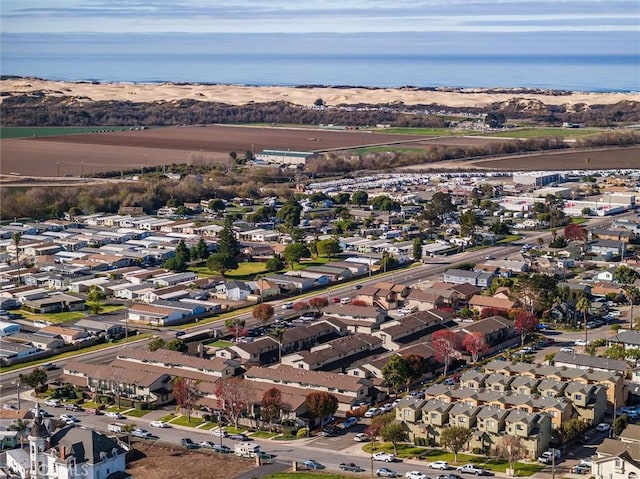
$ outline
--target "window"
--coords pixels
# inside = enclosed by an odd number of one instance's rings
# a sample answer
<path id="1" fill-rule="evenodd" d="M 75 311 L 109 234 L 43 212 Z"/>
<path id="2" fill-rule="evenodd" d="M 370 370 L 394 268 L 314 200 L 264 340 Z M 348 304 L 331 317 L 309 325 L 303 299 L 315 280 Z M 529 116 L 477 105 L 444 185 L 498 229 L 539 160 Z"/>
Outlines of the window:
<path id="1" fill-rule="evenodd" d="M 360 371 L 354 370 L 353 373 L 354 377 L 355 375 L 356 377 L 360 375 L 359 372 Z"/>
<path id="2" fill-rule="evenodd" d="M 464 424 L 468 421 L 466 421 L 466 417 L 460 417 L 458 420 L 458 421 L 460 424 Z"/>
<path id="3" fill-rule="evenodd" d="M 517 424 L 516 426 L 516 430 L 521 431 L 525 430 L 524 429 L 524 426 L 521 424 Z"/>
<path id="4" fill-rule="evenodd" d="M 494 428 L 496 424 L 497 423 L 493 420 L 487 420 L 486 422 L 486 426 L 490 428 Z"/>
<path id="5" fill-rule="evenodd" d="M 634 472 L 630 472 L 628 475 L 628 479 L 638 479 L 638 475 Z"/>
<path id="6" fill-rule="evenodd" d="M 582 399 L 582 395 L 580 394 L 575 394 L 575 400 L 577 401 L 581 401 Z"/>

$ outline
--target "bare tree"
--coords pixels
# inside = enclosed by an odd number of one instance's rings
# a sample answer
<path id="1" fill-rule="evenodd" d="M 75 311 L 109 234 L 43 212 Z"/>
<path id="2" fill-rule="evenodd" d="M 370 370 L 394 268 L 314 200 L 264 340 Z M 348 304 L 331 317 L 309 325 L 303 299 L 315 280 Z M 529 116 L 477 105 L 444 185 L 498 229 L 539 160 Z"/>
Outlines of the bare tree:
<path id="1" fill-rule="evenodd" d="M 215 392 L 215 394 L 218 400 L 219 408 L 234 424 L 237 429 L 239 420 L 242 415 L 252 403 L 255 399 L 256 394 L 250 382 L 239 378 L 229 378 L 217 382 Z"/>
<path id="2" fill-rule="evenodd" d="M 512 435 L 504 435 L 501 439 L 497 446 L 497 454 L 499 457 L 508 461 L 511 475 L 514 473 L 515 464 L 520 460 L 526 457 L 526 449 L 520 437 Z"/>

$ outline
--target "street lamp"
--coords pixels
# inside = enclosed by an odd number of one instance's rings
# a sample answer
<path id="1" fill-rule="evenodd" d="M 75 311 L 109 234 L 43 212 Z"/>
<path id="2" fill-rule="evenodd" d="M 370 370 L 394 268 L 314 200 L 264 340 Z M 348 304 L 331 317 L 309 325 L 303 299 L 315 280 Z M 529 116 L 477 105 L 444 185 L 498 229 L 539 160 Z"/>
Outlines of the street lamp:
<path id="1" fill-rule="evenodd" d="M 16 386 L 17 400 L 18 410 L 22 409 L 21 408 L 20 388 L 20 380 L 19 378 L 15 380 L 17 381 L 13 381 L 11 382 L 12 386 L 14 383 Z"/>
<path id="2" fill-rule="evenodd" d="M 222 419 L 222 414 L 221 410 L 218 410 L 218 427 L 220 444 L 220 448 L 219 453 L 222 454 L 223 452 L 223 438 Z"/>

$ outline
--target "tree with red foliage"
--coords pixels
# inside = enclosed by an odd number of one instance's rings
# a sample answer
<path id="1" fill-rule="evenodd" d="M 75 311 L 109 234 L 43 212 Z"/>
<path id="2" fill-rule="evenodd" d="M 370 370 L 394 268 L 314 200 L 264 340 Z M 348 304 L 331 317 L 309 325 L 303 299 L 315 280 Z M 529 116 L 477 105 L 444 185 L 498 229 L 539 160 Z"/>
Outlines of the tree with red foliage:
<path id="1" fill-rule="evenodd" d="M 458 336 L 452 331 L 448 329 L 445 329 L 434 332 L 432 336 L 432 345 L 435 351 L 435 359 L 444 364 L 444 368 L 443 375 L 446 376 L 449 365 L 453 359 L 460 356 Z"/>
<path id="2" fill-rule="evenodd" d="M 488 350 L 488 346 L 484 335 L 480 332 L 473 332 L 473 333 L 466 335 L 463 341 L 463 346 L 466 351 L 470 354 L 473 362 L 477 362 L 479 356 L 486 352 Z"/>
<path id="3" fill-rule="evenodd" d="M 508 316 L 508 312 L 503 309 L 490 307 L 488 308 L 484 308 L 481 313 L 480 316 L 481 320 L 489 317 L 498 316 L 505 318 L 509 317 Z"/>
<path id="4" fill-rule="evenodd" d="M 303 313 L 309 310 L 311 308 L 310 307 L 309 303 L 301 301 L 300 301 L 293 304 L 293 309 L 298 313 Z"/>
<path id="5" fill-rule="evenodd" d="M 305 401 L 306 407 L 309 413 L 314 417 L 323 419 L 330 415 L 334 414 L 338 408 L 339 402 L 336 396 L 325 391 L 314 391 L 307 394 Z"/>
<path id="6" fill-rule="evenodd" d="M 254 307 L 252 314 L 254 318 L 264 323 L 268 322 L 272 318 L 274 314 L 274 307 L 267 303 L 261 303 Z"/>
<path id="7" fill-rule="evenodd" d="M 316 297 L 309 300 L 309 304 L 311 307 L 316 309 L 319 314 L 321 312 L 323 308 L 327 307 L 329 305 L 329 301 L 327 298 L 321 297 Z"/>
<path id="8" fill-rule="evenodd" d="M 173 391 L 174 398 L 177 405 L 187 411 L 188 422 L 190 422 L 190 414 L 199 396 L 194 380 L 192 380 L 179 377 L 174 380 Z"/>
<path id="9" fill-rule="evenodd" d="M 270 433 L 272 430 L 273 420 L 279 419 L 281 412 L 285 406 L 282 397 L 282 393 L 278 388 L 274 387 L 267 390 L 263 393 L 260 411 L 261 419 L 269 424 Z"/>
<path id="10" fill-rule="evenodd" d="M 587 237 L 587 232 L 585 228 L 578 224 L 568 224 L 564 229 L 563 233 L 564 237 L 568 240 L 585 241 Z"/>
<path id="11" fill-rule="evenodd" d="M 361 306 L 359 307 L 365 306 L 369 306 L 364 300 L 358 299 L 357 300 L 353 300 L 350 304 L 354 306 Z"/>
<path id="12" fill-rule="evenodd" d="M 525 311 L 521 311 L 515 315 L 515 330 L 520 334 L 521 338 L 521 345 L 523 345 L 526 338 L 527 334 L 535 330 L 539 322 L 537 315 L 534 313 Z"/>
<path id="13" fill-rule="evenodd" d="M 238 423 L 240 417 L 247 408 L 255 399 L 255 392 L 249 381 L 235 377 L 221 380 L 216 383 L 215 392 L 218 402 L 218 407 L 234 424 L 237 429 Z"/>

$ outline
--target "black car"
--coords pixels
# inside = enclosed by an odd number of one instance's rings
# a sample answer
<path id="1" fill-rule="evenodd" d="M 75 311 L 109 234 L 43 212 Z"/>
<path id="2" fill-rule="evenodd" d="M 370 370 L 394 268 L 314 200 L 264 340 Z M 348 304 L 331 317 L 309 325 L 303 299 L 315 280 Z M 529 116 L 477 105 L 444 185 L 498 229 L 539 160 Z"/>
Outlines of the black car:
<path id="1" fill-rule="evenodd" d="M 326 437 L 332 437 L 336 436 L 340 434 L 341 430 L 340 428 L 334 425 L 328 425 L 330 426 L 325 426 L 323 429 L 322 435 Z"/>
<path id="2" fill-rule="evenodd" d="M 250 437 L 243 433 L 239 433 L 235 434 L 231 434 L 227 437 L 229 437 L 229 439 L 239 441 L 250 441 L 251 439 Z"/>
<path id="3" fill-rule="evenodd" d="M 181 445 L 186 448 L 189 449 L 194 449 L 198 448 L 198 445 L 195 443 L 189 438 L 182 438 L 181 441 Z"/>

